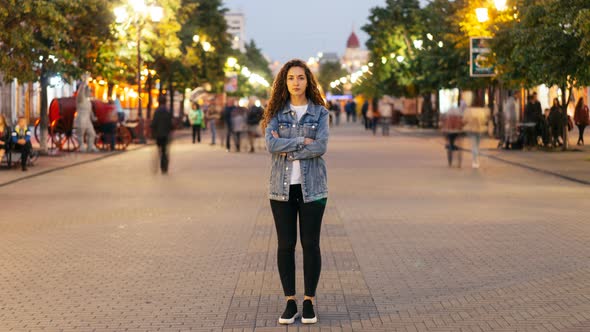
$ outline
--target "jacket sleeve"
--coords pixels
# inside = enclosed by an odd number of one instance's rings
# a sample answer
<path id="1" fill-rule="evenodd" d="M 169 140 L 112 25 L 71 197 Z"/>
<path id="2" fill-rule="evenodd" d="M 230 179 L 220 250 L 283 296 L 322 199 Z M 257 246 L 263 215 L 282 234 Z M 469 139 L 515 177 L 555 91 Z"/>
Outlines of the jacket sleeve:
<path id="1" fill-rule="evenodd" d="M 313 143 L 304 146 L 298 150 L 288 154 L 288 160 L 294 160 L 309 159 L 319 157 L 326 153 L 327 149 L 327 145 L 329 136 L 329 119 L 328 112 L 324 109 L 321 114 L 319 119 L 318 130 L 316 134 L 316 138 Z"/>
<path id="2" fill-rule="evenodd" d="M 304 137 L 288 138 L 273 138 L 272 131 L 278 132 L 278 121 L 276 117 L 273 117 L 266 127 L 265 134 L 265 139 L 267 148 L 270 153 L 284 153 L 289 152 L 296 151 L 300 149 L 304 146 Z"/>

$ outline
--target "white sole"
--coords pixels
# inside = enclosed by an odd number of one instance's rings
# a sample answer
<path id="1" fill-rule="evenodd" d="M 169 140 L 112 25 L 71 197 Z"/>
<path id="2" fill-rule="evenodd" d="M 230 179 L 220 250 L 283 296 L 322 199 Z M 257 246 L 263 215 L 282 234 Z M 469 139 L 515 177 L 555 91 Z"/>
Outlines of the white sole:
<path id="1" fill-rule="evenodd" d="M 288 325 L 293 324 L 295 321 L 300 315 L 301 314 L 297 313 L 290 319 L 287 319 L 279 318 L 279 324 Z"/>
<path id="2" fill-rule="evenodd" d="M 317 323 L 317 316 L 312 318 L 306 319 L 307 318 L 302 318 L 301 321 L 303 324 L 313 324 Z"/>

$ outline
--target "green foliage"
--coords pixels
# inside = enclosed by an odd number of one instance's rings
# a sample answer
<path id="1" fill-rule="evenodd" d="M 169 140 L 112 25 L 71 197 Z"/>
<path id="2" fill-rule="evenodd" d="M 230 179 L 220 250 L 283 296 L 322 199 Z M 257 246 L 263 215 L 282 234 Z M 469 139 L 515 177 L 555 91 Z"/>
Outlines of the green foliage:
<path id="1" fill-rule="evenodd" d="M 324 92 L 330 92 L 335 93 L 339 92 L 338 88 L 334 89 L 330 88 L 330 83 L 344 76 L 347 76 L 348 72 L 343 68 L 339 62 L 325 62 L 320 64 L 318 76 L 318 80 Z"/>
<path id="2" fill-rule="evenodd" d="M 224 69 L 224 65 L 227 59 L 232 53 L 230 37 L 227 31 L 227 24 L 225 20 L 224 15 L 227 10 L 224 8 L 221 0 L 182 0 L 178 15 L 179 19 L 182 23 L 178 36 L 181 42 L 180 48 L 183 55 L 183 64 L 189 68 L 191 73 L 191 84 L 197 86 L 207 82 L 211 84 L 214 91 L 218 92 L 222 91 L 225 77 Z M 200 43 L 204 41 L 211 43 L 212 47 L 211 52 L 205 52 Z M 199 36 L 199 43 L 195 43 L 193 39 L 194 34 Z"/>
<path id="3" fill-rule="evenodd" d="M 556 85 L 561 87 L 586 85 L 590 83 L 590 63 L 585 43 L 590 35 L 586 29 L 590 23 L 590 17 L 587 13 L 590 9 L 590 2 L 583 0 L 548 0 L 542 1 L 522 0 L 517 3 L 517 20 L 500 26 L 497 33 L 498 38 L 493 45 L 496 55 L 496 59 L 500 66 L 500 77 L 513 85 L 520 84 L 528 87 L 539 84 Z"/>

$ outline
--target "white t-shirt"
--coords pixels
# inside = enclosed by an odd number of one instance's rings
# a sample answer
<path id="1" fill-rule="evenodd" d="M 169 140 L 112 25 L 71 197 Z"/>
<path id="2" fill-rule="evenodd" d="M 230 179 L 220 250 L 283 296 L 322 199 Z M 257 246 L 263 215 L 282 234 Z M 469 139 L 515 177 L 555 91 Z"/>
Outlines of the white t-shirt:
<path id="1" fill-rule="evenodd" d="M 292 164 L 291 181 L 291 185 L 300 184 L 301 184 L 301 173 L 300 164 L 299 160 L 294 160 Z M 308 105 L 297 106 L 291 105 L 290 106 L 291 110 L 295 111 L 297 119 L 298 122 L 306 112 L 307 110 Z"/>

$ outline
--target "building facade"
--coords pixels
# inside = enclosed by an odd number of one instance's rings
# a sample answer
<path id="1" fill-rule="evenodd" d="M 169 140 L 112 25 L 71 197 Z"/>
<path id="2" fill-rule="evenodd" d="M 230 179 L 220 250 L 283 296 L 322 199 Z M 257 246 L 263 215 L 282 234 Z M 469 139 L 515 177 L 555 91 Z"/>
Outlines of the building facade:
<path id="1" fill-rule="evenodd" d="M 225 14 L 225 18 L 228 25 L 228 32 L 231 36 L 232 42 L 232 48 L 240 51 L 245 53 L 245 42 L 246 38 L 245 31 L 245 18 L 244 14 L 236 12 L 230 12 Z"/>
<path id="2" fill-rule="evenodd" d="M 359 70 L 364 65 L 367 63 L 369 56 L 369 51 L 367 50 L 361 49 L 359 40 L 355 32 L 353 31 L 348 38 L 344 55 L 341 61 L 343 66 L 347 71 L 351 73 Z"/>

